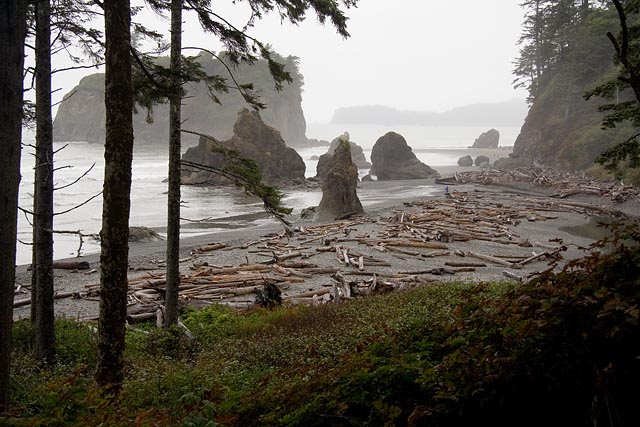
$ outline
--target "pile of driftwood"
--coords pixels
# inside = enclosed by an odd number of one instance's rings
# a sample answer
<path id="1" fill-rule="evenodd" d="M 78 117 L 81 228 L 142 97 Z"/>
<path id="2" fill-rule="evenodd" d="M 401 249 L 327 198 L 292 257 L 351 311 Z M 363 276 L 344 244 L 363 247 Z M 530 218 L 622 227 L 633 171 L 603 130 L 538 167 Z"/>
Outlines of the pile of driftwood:
<path id="1" fill-rule="evenodd" d="M 452 176 L 437 179 L 435 183 L 450 185 L 470 183 L 493 184 L 508 184 L 516 182 L 529 182 L 545 187 L 549 187 L 559 190 L 551 196 L 563 199 L 575 194 L 589 194 L 608 198 L 616 202 L 622 203 L 627 200 L 640 200 L 640 189 L 615 181 L 603 181 L 584 177 L 569 173 L 562 173 L 549 168 L 522 168 L 506 171 L 492 169 L 488 170 L 456 173 Z"/>
<path id="2" fill-rule="evenodd" d="M 520 280 L 533 271 L 535 263 L 548 263 L 560 259 L 564 248 L 561 242 L 530 241 L 518 232 L 518 225 L 556 219 L 561 211 L 585 214 L 608 214 L 605 210 L 596 206 L 562 199 L 514 194 L 505 199 L 504 194 L 487 190 L 468 192 L 449 192 L 444 198 L 411 202 L 383 217 L 359 217 L 327 224 L 304 226 L 270 235 L 236 246 L 225 243 L 215 242 L 195 248 L 188 257 L 182 259 L 179 297 L 184 304 L 202 305 L 219 303 L 237 307 L 247 307 L 272 299 L 291 304 L 319 304 L 339 301 L 380 292 L 405 289 L 434 282 L 442 277 L 497 267 L 507 277 Z M 167 285 L 163 261 L 132 269 L 128 291 L 130 323 L 160 316 Z M 95 299 L 99 296 L 100 283 L 86 285 L 84 292 L 61 294 L 56 298 L 76 298 Z M 228 266 L 211 265 L 220 251 L 234 251 L 233 257 L 239 264 Z M 26 306 L 29 302 L 26 298 L 15 302 Z"/>
<path id="3" fill-rule="evenodd" d="M 278 290 L 285 293 L 282 299 L 294 304 L 318 304 L 382 292 L 403 289 L 433 282 L 437 277 L 472 272 L 488 266 L 504 267 L 504 275 L 517 280 L 524 279 L 515 272 L 532 263 L 560 259 L 561 245 L 529 241 L 520 237 L 514 228 L 523 221 L 544 221 L 557 218 L 554 212 L 580 210 L 581 206 L 561 205 L 551 199 L 514 195 L 509 206 L 504 205 L 504 196 L 491 192 L 453 193 L 444 200 L 428 200 L 404 204 L 406 209 L 396 210 L 391 216 L 376 219 L 365 217 L 327 224 L 298 227 L 293 235 L 283 233 L 266 236 L 238 247 L 217 243 L 201 247 L 183 261 L 193 261 L 192 272 L 181 277 L 180 298 L 186 303 L 221 303 L 239 307 L 250 307 L 267 286 L 276 286 Z M 130 280 L 131 320 L 152 318 L 164 296 L 166 280 L 163 274 L 150 273 Z M 242 250 L 263 261 L 252 264 L 247 263 L 236 267 L 213 267 L 199 261 L 199 256 L 215 250 Z M 451 244 L 468 242 L 472 240 L 481 241 L 521 248 L 520 255 L 488 253 L 450 248 Z M 424 259 L 449 257 L 442 267 L 407 270 L 393 267 L 392 259 L 409 257 Z M 321 263 L 312 262 L 319 254 L 324 254 Z M 376 226 L 359 228 L 363 223 Z M 314 279 L 313 285 L 305 286 Z M 455 255 L 461 259 L 451 260 Z M 293 284 L 300 285 L 291 290 Z"/>

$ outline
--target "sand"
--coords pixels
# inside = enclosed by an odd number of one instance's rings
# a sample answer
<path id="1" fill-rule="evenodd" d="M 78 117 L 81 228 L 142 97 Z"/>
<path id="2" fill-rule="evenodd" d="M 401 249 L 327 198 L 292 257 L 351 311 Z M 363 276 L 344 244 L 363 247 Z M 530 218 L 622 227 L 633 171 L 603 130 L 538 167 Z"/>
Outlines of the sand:
<path id="1" fill-rule="evenodd" d="M 444 186 L 435 184 L 432 180 L 422 180 L 361 183 L 358 192 L 369 199 L 365 209 L 366 222 L 348 227 L 350 236 L 378 237 L 388 224 L 386 220 L 400 210 L 409 211 L 422 209 L 411 205 L 414 201 L 448 201 Z M 229 230 L 182 240 L 181 257 L 188 257 L 201 245 L 216 242 L 226 242 L 232 249 L 199 254 L 193 261 L 181 263 L 181 271 L 185 274 L 192 272 L 193 262 L 205 262 L 212 266 L 234 266 L 264 262 L 266 257 L 238 247 L 282 230 L 280 224 L 274 221 L 257 227 Z M 371 267 L 366 270 L 384 274 L 402 271 L 416 271 L 444 267 L 445 262 L 466 260 L 480 262 L 455 255 L 455 251 L 469 251 L 523 257 L 549 249 L 542 247 L 524 247 L 475 240 L 467 242 L 447 243 L 451 255 L 429 259 L 391 252 L 377 252 L 370 247 L 354 241 L 340 243 L 353 249 L 370 254 L 389 263 L 390 267 Z M 590 223 L 590 215 L 573 212 L 552 212 L 558 218 L 532 222 L 524 220 L 512 227 L 517 239 L 540 243 L 544 246 L 556 245 L 549 240 L 561 239 L 568 249 L 563 255 L 563 263 L 582 256 L 586 253 L 582 248 L 587 248 L 595 241 L 588 237 L 572 234 L 569 228 Z M 553 190 L 523 184 L 516 186 L 487 186 L 475 184 L 449 186 L 449 191 L 509 205 L 526 196 L 545 197 Z M 162 273 L 165 256 L 165 241 L 144 243 L 131 243 L 130 248 L 130 277 L 139 277 L 151 271 Z M 55 292 L 85 292 L 87 285 L 99 283 L 99 253 L 82 257 L 92 268 L 87 271 L 55 270 Z M 98 312 L 98 297 L 87 297 L 78 299 L 68 298 L 56 300 L 55 307 L 56 315 L 85 320 L 95 318 Z M 505 267 L 488 263 L 486 267 L 450 276 L 428 276 L 435 281 L 451 280 L 479 282 L 493 280 L 510 280 L 504 275 Z M 570 199 L 609 209 L 618 210 L 637 217 L 640 210 L 637 200 L 621 204 L 590 196 L 574 196 Z M 319 266 L 338 267 L 346 275 L 353 270 L 337 263 L 335 253 L 319 253 L 314 250 L 323 243 L 317 241 L 306 245 L 305 251 L 312 256 L 306 260 Z M 287 287 L 283 294 L 288 295 L 324 288 L 333 284 L 329 274 L 323 274 Z M 16 294 L 15 300 L 29 298 L 30 273 L 25 266 L 18 266 L 17 283 L 24 285 L 23 293 Z M 525 277 L 549 268 L 545 260 L 532 263 L 512 273 Z M 26 306 L 14 309 L 14 319 L 29 317 L 30 308 Z M 299 230 L 315 224 L 292 217 L 294 228 Z M 290 239 L 291 244 L 308 240 L 310 236 L 298 231 Z M 444 167 L 437 170 L 444 176 L 465 168 Z M 237 299 L 251 306 L 252 296 L 245 296 Z M 367 277 L 355 277 L 348 280 L 363 280 Z"/>

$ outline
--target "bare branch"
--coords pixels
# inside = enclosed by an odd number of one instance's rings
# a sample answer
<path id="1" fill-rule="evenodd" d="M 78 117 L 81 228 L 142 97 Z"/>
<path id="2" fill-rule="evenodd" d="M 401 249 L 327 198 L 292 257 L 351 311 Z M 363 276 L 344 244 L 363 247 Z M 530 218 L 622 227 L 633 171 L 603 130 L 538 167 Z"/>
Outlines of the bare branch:
<path id="1" fill-rule="evenodd" d="M 52 233 L 56 234 L 75 235 L 79 236 L 79 244 L 76 255 L 76 258 L 80 258 L 85 236 L 86 237 L 89 237 L 99 241 L 99 234 L 86 234 L 79 230 L 75 231 L 63 230 L 52 230 Z"/>
<path id="2" fill-rule="evenodd" d="M 70 187 L 78 182 L 84 177 L 93 169 L 96 164 L 96 162 L 94 162 L 86 171 L 75 180 L 72 182 L 63 186 L 54 188 L 54 191 L 59 190 Z"/>
<path id="3" fill-rule="evenodd" d="M 97 68 L 106 64 L 104 62 L 100 62 L 92 65 L 80 65 L 57 69 L 52 70 L 51 74 L 55 74 L 55 73 L 73 70 L 84 69 Z"/>
<path id="4" fill-rule="evenodd" d="M 92 201 L 94 199 L 103 194 L 101 190 L 100 192 L 96 194 L 80 204 L 75 206 L 74 207 L 64 211 L 60 212 L 54 213 L 54 216 L 65 214 L 81 207 Z"/>
<path id="5" fill-rule="evenodd" d="M 65 145 L 61 147 L 53 152 L 54 156 L 56 154 L 67 147 L 70 144 L 65 144 Z"/>

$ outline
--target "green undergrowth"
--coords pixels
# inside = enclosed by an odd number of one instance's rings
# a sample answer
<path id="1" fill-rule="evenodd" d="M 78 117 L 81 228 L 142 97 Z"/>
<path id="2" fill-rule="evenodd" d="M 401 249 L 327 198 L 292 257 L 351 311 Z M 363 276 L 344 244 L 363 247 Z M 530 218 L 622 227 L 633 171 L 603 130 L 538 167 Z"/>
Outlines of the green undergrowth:
<path id="1" fill-rule="evenodd" d="M 121 394 L 115 403 L 100 396 L 91 379 L 95 362 L 95 338 L 91 328 L 68 321 L 57 322 L 59 362 L 51 371 L 37 370 L 31 361 L 31 326 L 21 322 L 15 325 L 11 412 L 0 420 L 0 425 L 134 425 L 219 426 L 443 426 L 474 425 L 513 426 L 597 425 L 614 426 L 639 425 L 640 333 L 638 324 L 640 295 L 640 249 L 636 246 L 623 246 L 619 242 L 612 253 L 597 252 L 567 266 L 561 273 L 547 272 L 527 283 L 441 284 L 353 301 L 337 306 L 279 308 L 238 313 L 223 306 L 212 306 L 200 311 L 188 310 L 181 317 L 196 339 L 187 339 L 181 329 L 127 333 L 126 380 Z M 629 229 L 626 242 L 640 241 L 638 227 Z"/>

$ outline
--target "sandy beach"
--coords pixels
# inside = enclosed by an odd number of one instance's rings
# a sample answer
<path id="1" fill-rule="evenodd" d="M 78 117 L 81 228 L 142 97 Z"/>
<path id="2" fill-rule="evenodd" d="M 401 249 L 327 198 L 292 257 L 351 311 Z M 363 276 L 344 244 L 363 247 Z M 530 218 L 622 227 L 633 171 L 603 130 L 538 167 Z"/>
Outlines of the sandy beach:
<path id="1" fill-rule="evenodd" d="M 330 275 L 339 270 L 345 280 L 357 283 L 362 289 L 374 277 L 408 286 L 424 285 L 434 281 L 452 280 L 461 281 L 516 280 L 547 269 L 551 261 L 558 260 L 560 265 L 583 255 L 595 238 L 583 230 L 592 228 L 591 219 L 617 211 L 636 217 L 640 211 L 639 200 L 631 200 L 621 203 L 599 197 L 581 194 L 564 199 L 564 208 L 551 196 L 553 189 L 524 183 L 498 186 L 477 184 L 440 186 L 432 180 L 422 180 L 360 183 L 358 191 L 361 196 L 378 200 L 369 200 L 364 216 L 325 224 L 315 224 L 292 215 L 294 235 L 286 236 L 281 225 L 274 221 L 252 228 L 227 230 L 182 240 L 181 272 L 186 278 L 202 269 L 235 268 L 242 266 L 262 266 L 276 281 L 288 303 L 306 302 L 315 293 L 325 298 L 334 282 Z M 56 300 L 56 315 L 88 320 L 97 317 L 99 296 L 87 290 L 95 289 L 99 281 L 99 253 L 80 258 L 90 264 L 90 269 L 81 271 L 55 270 L 55 293 L 71 293 L 75 296 Z M 159 277 L 164 273 L 165 241 L 130 244 L 130 280 Z M 437 211 L 441 222 L 450 217 L 459 216 L 462 225 L 471 218 L 476 222 L 461 232 L 450 229 L 455 235 L 474 235 L 471 239 L 449 238 L 442 233 L 436 234 L 424 226 Z M 23 285 L 15 296 L 16 301 L 29 299 L 30 275 L 27 266 L 18 266 L 17 283 Z M 254 296 L 251 292 L 219 301 L 241 307 L 253 305 Z M 342 260 L 334 250 L 337 246 L 365 262 L 360 268 Z M 443 177 L 473 168 L 441 167 L 437 169 Z M 30 307 L 25 305 L 14 309 L 14 318 L 28 318 Z M 185 298 L 182 303 L 199 305 L 212 303 L 214 299 Z M 323 274 L 309 274 L 294 266 L 296 261 L 315 271 L 328 270 Z M 223 243 L 225 248 L 202 252 L 197 249 L 213 243 Z M 284 263 L 275 262 L 279 255 L 300 253 Z M 393 246 L 401 240 L 414 242 L 415 246 Z M 457 268 L 463 264 L 478 265 L 474 268 Z M 489 231 L 492 214 L 495 227 Z M 491 257 L 486 259 L 477 258 L 477 254 Z M 423 190 L 425 195 L 415 197 Z"/>

